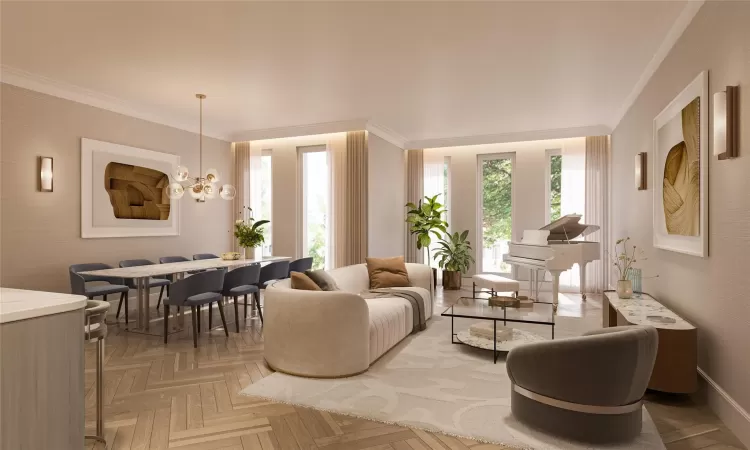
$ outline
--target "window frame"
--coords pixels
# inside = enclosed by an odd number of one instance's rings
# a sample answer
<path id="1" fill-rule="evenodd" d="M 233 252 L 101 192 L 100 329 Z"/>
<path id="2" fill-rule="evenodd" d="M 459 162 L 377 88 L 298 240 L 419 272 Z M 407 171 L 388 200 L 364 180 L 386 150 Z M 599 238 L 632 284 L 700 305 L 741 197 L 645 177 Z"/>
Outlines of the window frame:
<path id="1" fill-rule="evenodd" d="M 322 152 L 327 153 L 328 149 L 324 143 L 319 145 L 297 146 L 297 155 L 298 195 L 298 205 L 297 209 L 298 213 L 297 228 L 297 255 L 300 257 L 306 257 L 305 248 L 307 244 L 307 218 L 306 214 L 307 206 L 307 197 L 305 191 L 305 172 L 304 155 L 308 153 L 315 153 Z M 326 235 L 326 256 L 328 256 L 328 247 L 330 244 Z M 328 269 L 329 258 L 326 258 L 325 269 Z M 330 203 L 327 207 L 331 208 Z"/>

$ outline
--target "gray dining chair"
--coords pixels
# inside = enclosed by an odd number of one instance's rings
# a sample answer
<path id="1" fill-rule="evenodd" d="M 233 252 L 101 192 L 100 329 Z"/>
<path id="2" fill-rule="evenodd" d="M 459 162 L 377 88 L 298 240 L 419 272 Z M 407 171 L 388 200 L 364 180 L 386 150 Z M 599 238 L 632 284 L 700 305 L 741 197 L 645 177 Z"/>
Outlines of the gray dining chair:
<path id="1" fill-rule="evenodd" d="M 313 259 L 312 257 L 304 257 L 306 258 L 301 258 L 293 261 L 289 263 L 289 270 L 286 277 L 287 278 L 291 277 L 291 271 L 304 273 L 306 271 L 312 269 Z"/>
<path id="2" fill-rule="evenodd" d="M 193 256 L 193 260 L 216 259 L 220 257 L 216 255 L 211 253 L 200 253 L 198 254 L 194 254 Z"/>
<path id="3" fill-rule="evenodd" d="M 231 271 L 225 276 L 222 293 L 223 297 L 232 297 L 234 301 L 234 305 L 236 328 L 236 332 L 239 333 L 239 312 L 238 301 L 240 295 L 244 296 L 245 318 L 247 318 L 248 300 L 248 295 L 252 295 L 262 323 L 263 320 L 260 306 L 259 289 L 257 285 L 259 281 L 261 268 L 259 264 L 252 264 L 244 267 L 237 268 Z M 211 319 L 210 310 L 209 311 L 209 328 Z"/>
<path id="4" fill-rule="evenodd" d="M 223 308 L 221 291 L 223 286 L 225 275 L 224 271 L 215 270 L 203 272 L 175 282 L 171 285 L 170 296 L 164 300 L 164 341 L 166 345 L 168 338 L 168 322 L 170 306 L 187 307 L 191 308 L 194 347 L 197 348 L 198 333 L 200 329 L 200 314 L 201 306 L 217 301 L 225 333 L 228 338 L 228 331 Z"/>
<path id="5" fill-rule="evenodd" d="M 191 260 L 185 257 L 181 256 L 167 256 L 165 257 L 160 257 L 158 261 L 162 264 L 180 262 L 186 262 Z M 191 271 L 186 272 L 191 275 L 203 272 L 203 270 L 195 270 Z M 175 281 L 174 279 L 171 281 Z"/>
<path id="6" fill-rule="evenodd" d="M 289 274 L 290 261 L 275 261 L 263 266 L 260 270 L 259 279 L 257 285 L 260 291 L 264 290 L 267 286 L 276 281 L 287 278 Z M 261 321 L 263 324 L 262 308 L 260 301 L 260 293 L 258 293 L 258 300 L 257 307 Z"/>
<path id="7" fill-rule="evenodd" d="M 104 384 L 103 380 L 104 348 L 104 340 L 107 335 L 106 315 L 110 307 L 108 302 L 93 300 L 88 300 L 86 304 L 85 311 L 84 342 L 97 343 L 96 364 L 96 435 L 86 435 L 85 439 L 92 439 L 106 444 L 106 439 L 104 438 L 103 409 L 104 404 L 103 394 Z"/>
<path id="8" fill-rule="evenodd" d="M 167 290 L 167 295 L 169 295 L 169 290 L 170 280 L 165 277 L 149 278 L 149 287 L 160 287 L 160 291 L 156 308 L 158 311 L 161 304 L 165 287 Z M 154 265 L 155 263 L 146 259 L 133 259 L 131 260 L 124 260 L 119 262 L 119 267 L 132 267 L 150 265 Z M 137 287 L 134 279 L 125 279 L 125 284 L 131 289 L 137 289 Z M 116 317 L 119 317 L 119 307 L 118 309 Z"/>
<path id="9" fill-rule="evenodd" d="M 84 263 L 69 266 L 69 274 L 71 286 L 71 293 L 79 295 L 83 295 L 90 299 L 94 299 L 95 297 L 102 296 L 104 301 L 107 301 L 107 296 L 111 294 L 120 294 L 120 300 L 118 306 L 118 316 L 123 303 L 125 304 L 125 322 L 128 323 L 128 296 L 129 288 L 125 283 L 123 278 L 94 275 L 88 275 L 80 274 L 79 272 L 107 269 L 113 268 L 112 266 L 102 263 Z M 107 284 L 91 286 L 87 283 L 97 281 L 106 282 Z"/>

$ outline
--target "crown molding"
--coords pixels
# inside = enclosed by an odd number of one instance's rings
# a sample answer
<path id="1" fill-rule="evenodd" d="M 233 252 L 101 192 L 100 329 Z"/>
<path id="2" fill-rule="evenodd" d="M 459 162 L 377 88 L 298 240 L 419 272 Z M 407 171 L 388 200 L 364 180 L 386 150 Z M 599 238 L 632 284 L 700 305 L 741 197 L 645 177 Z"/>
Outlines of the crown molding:
<path id="1" fill-rule="evenodd" d="M 367 131 L 404 150 L 407 139 L 399 134 L 388 128 L 381 125 L 376 124 L 372 122 L 368 122 L 366 128 Z"/>
<path id="2" fill-rule="evenodd" d="M 366 119 L 355 119 L 348 120 L 284 127 L 243 131 L 231 134 L 229 137 L 232 142 L 254 141 L 272 139 L 316 135 L 350 131 L 365 130 L 368 123 Z"/>
<path id="3" fill-rule="evenodd" d="M 409 141 L 405 143 L 405 149 L 419 149 L 449 147 L 475 145 L 543 140 L 606 135 L 611 134 L 611 129 L 605 125 L 597 125 L 593 126 L 559 129 L 506 133 L 500 134 L 480 135 Z"/>
<path id="4" fill-rule="evenodd" d="M 610 128 L 614 130 L 637 99 L 657 70 L 704 4 L 704 0 L 688 0 L 682 11 L 675 21 L 654 55 L 642 73 L 641 76 L 617 112 L 610 124 Z"/>
<path id="5" fill-rule="evenodd" d="M 9 66 L 3 64 L 0 68 L 0 82 L 33 91 L 83 104 L 116 113 L 197 134 L 200 128 L 193 123 L 187 123 L 182 119 L 149 112 L 147 107 L 115 97 L 65 82 L 56 80 Z M 204 130 L 204 136 L 227 141 L 227 137 L 209 130 Z"/>

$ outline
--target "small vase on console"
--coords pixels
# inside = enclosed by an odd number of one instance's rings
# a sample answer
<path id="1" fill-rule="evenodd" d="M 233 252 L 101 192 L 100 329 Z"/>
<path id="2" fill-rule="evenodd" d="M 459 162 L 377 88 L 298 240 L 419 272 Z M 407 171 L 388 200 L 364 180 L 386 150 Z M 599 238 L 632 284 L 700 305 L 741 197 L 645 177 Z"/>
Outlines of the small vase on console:
<path id="1" fill-rule="evenodd" d="M 632 286 L 632 280 L 618 280 L 617 285 L 616 292 L 619 298 L 626 299 L 631 298 L 633 293 Z"/>
<path id="2" fill-rule="evenodd" d="M 244 259 L 249 260 L 255 260 L 256 247 L 245 247 L 244 250 L 245 250 L 245 254 Z"/>

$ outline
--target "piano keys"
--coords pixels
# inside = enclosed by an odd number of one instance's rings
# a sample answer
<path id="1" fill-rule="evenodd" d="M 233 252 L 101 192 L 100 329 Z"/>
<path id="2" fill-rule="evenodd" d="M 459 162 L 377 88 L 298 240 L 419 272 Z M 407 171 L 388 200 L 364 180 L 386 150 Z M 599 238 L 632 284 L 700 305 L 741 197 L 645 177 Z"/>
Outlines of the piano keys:
<path id="1" fill-rule="evenodd" d="M 584 237 L 599 230 L 599 226 L 580 224 L 581 215 L 572 214 L 563 217 L 537 230 L 524 230 L 522 242 L 510 242 L 509 247 L 509 252 L 503 255 L 503 261 L 514 266 L 528 268 L 530 272 L 530 288 L 533 297 L 538 296 L 538 271 L 548 271 L 552 276 L 552 290 L 553 304 L 557 306 L 559 289 L 559 277 L 561 273 L 572 268 L 573 264 L 578 264 L 580 269 L 580 289 L 584 301 L 586 300 L 585 287 L 586 264 L 592 261 L 599 260 L 601 248 L 598 242 L 574 240 L 579 237 Z"/>

